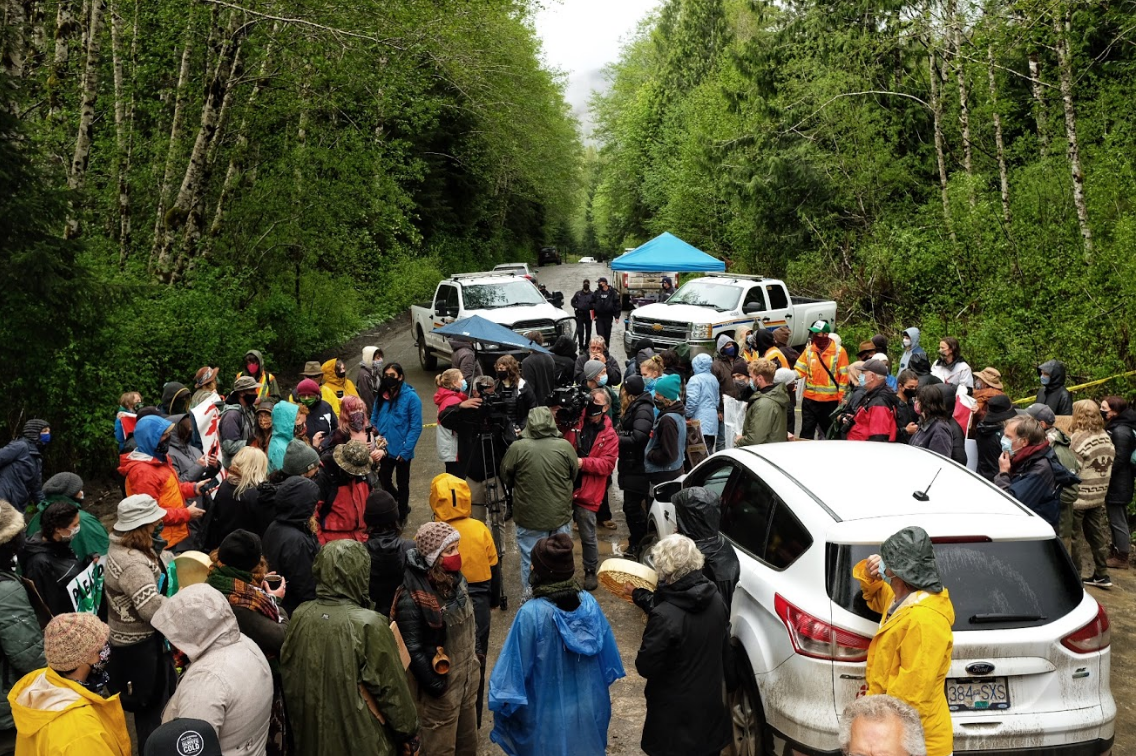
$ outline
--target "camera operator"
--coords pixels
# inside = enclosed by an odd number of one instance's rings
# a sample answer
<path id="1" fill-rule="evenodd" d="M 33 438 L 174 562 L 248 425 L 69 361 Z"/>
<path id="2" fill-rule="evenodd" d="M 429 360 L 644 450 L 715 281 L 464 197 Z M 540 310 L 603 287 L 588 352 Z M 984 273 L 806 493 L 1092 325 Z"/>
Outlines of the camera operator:
<path id="1" fill-rule="evenodd" d="M 606 390 L 598 388 L 591 391 L 588 403 L 584 409 L 574 436 L 574 442 L 579 460 L 579 470 L 573 494 L 573 515 L 579 531 L 582 545 L 584 572 L 584 589 L 594 591 L 598 586 L 596 571 L 598 566 L 597 513 L 606 498 L 610 478 L 615 469 L 619 454 L 619 440 L 609 416 L 611 398 Z"/>
<path id="2" fill-rule="evenodd" d="M 470 398 L 447 407 L 439 414 L 438 423 L 457 434 L 459 461 L 465 461 L 465 479 L 470 489 L 474 518 L 486 522 L 486 496 L 487 484 L 496 484 L 501 460 L 516 437 L 513 424 L 508 415 L 506 404 L 496 392 L 497 382 L 492 376 L 480 376 L 475 379 Z"/>
<path id="3" fill-rule="evenodd" d="M 497 381 L 496 392 L 504 402 L 508 417 L 516 432 L 518 432 L 525 427 L 530 410 L 538 404 L 533 388 L 521 377 L 520 365 L 512 355 L 504 355 L 496 360 L 495 367 Z"/>

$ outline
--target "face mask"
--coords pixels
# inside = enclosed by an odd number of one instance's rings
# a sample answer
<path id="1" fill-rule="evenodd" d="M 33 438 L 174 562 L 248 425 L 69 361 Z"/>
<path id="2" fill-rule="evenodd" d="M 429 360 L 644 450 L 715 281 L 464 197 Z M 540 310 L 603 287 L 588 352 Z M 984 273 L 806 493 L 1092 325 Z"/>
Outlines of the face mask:
<path id="1" fill-rule="evenodd" d="M 152 535 L 152 547 L 156 555 L 159 554 L 163 551 L 167 544 L 167 541 L 160 536 L 163 529 L 163 524 L 159 522 Z"/>
<path id="2" fill-rule="evenodd" d="M 393 391 L 400 385 L 397 376 L 383 376 L 382 383 L 382 387 L 388 391 Z"/>
<path id="3" fill-rule="evenodd" d="M 346 376 L 346 370 L 337 367 L 334 372 L 337 378 L 342 378 Z"/>
<path id="4" fill-rule="evenodd" d="M 250 362 L 246 364 L 247 372 L 251 374 L 258 372 L 259 367 L 258 363 Z"/>
<path id="5" fill-rule="evenodd" d="M 743 391 L 748 388 L 752 388 L 756 391 L 756 388 L 751 380 L 735 380 L 735 385 L 738 390 Z"/>
<path id="6" fill-rule="evenodd" d="M 912 344 L 912 340 L 909 338 L 904 338 L 902 341 L 904 347 L 906 348 L 910 348 Z"/>
<path id="7" fill-rule="evenodd" d="M 441 562 L 443 569 L 448 572 L 453 573 L 461 572 L 462 560 L 460 553 L 442 557 Z"/>
<path id="8" fill-rule="evenodd" d="M 360 411 L 350 413 L 349 418 L 349 426 L 352 431 L 362 431 L 365 424 L 364 412 Z"/>
<path id="9" fill-rule="evenodd" d="M 50 432 L 46 432 L 39 435 L 39 443 L 42 445 L 46 445 L 51 442 L 52 436 Z"/>
<path id="10" fill-rule="evenodd" d="M 644 384 L 645 390 L 649 392 L 653 392 L 658 379 L 653 377 L 651 378 L 644 378 Z"/>
<path id="11" fill-rule="evenodd" d="M 511 377 L 507 371 L 497 370 L 496 374 L 498 381 L 506 381 Z"/>
<path id="12" fill-rule="evenodd" d="M 597 381 L 598 386 L 606 386 L 608 381 L 608 377 L 605 372 L 605 374 L 600 375 Z"/>
<path id="13" fill-rule="evenodd" d="M 892 576 L 888 576 L 886 573 L 886 566 L 882 558 L 880 560 L 878 569 L 881 579 L 889 585 L 891 585 L 892 580 Z"/>
<path id="14" fill-rule="evenodd" d="M 940 359 L 945 360 L 948 358 L 948 354 L 950 353 L 944 350 L 940 350 L 938 353 Z"/>
<path id="15" fill-rule="evenodd" d="M 665 410 L 667 407 L 663 399 L 657 398 L 653 401 L 655 406 L 660 412 Z"/>
<path id="16" fill-rule="evenodd" d="M 866 377 L 862 372 L 858 378 L 858 382 L 859 386 L 864 387 L 866 386 Z"/>
<path id="17" fill-rule="evenodd" d="M 745 340 L 746 345 L 750 350 L 756 349 L 756 341 L 754 335 L 748 335 Z"/>
<path id="18" fill-rule="evenodd" d="M 735 357 L 737 354 L 737 347 L 733 345 L 730 345 L 725 347 L 722 351 L 723 354 L 728 357 Z"/>
<path id="19" fill-rule="evenodd" d="M 1002 451 L 1011 455 L 1012 456 L 1014 452 L 1012 446 L 1012 440 L 1005 436 L 1002 436 L 1000 443 Z"/>
<path id="20" fill-rule="evenodd" d="M 1109 413 L 1101 409 L 1100 413 L 1102 417 L 1102 419 L 1106 422 L 1106 424 L 1109 419 Z"/>
<path id="21" fill-rule="evenodd" d="M 248 393 L 246 394 L 242 394 L 239 398 L 241 404 L 247 407 L 252 406 L 255 402 L 257 397 L 255 393 Z"/>
<path id="22" fill-rule="evenodd" d="M 165 455 L 168 451 L 169 447 L 169 443 L 168 439 L 162 439 L 155 448 L 155 454 L 159 456 Z"/>
<path id="23" fill-rule="evenodd" d="M 586 283 L 584 284 L 583 285 L 583 290 L 585 291 L 589 291 L 590 289 L 590 284 Z"/>
<path id="24" fill-rule="evenodd" d="M 376 374 L 380 373 L 382 365 L 384 364 L 383 358 L 377 358 L 372 361 L 372 371 L 376 373 Z"/>
<path id="25" fill-rule="evenodd" d="M 461 383 L 460 390 L 461 393 L 468 393 L 468 380 L 463 378 Z"/>
<path id="26" fill-rule="evenodd" d="M 61 537 L 61 541 L 65 542 L 69 542 L 78 534 L 82 525 L 78 525 L 74 528 L 69 530 Z"/>
<path id="27" fill-rule="evenodd" d="M 294 438 L 302 438 L 306 436 L 306 427 L 303 423 L 299 425 L 294 426 Z"/>
<path id="28" fill-rule="evenodd" d="M 585 414 L 588 418 L 601 417 L 605 412 L 605 407 L 601 405 L 598 405 L 593 402 L 589 402 L 586 408 Z"/>
<path id="29" fill-rule="evenodd" d="M 1049 375 L 1044 375 L 1044 374 L 1040 376 L 1040 382 L 1043 387 L 1049 385 L 1051 378 Z"/>
<path id="30" fill-rule="evenodd" d="M 299 400 L 300 403 L 310 408 L 319 402 L 320 398 L 317 396 L 312 396 L 308 397 L 300 397 Z"/>

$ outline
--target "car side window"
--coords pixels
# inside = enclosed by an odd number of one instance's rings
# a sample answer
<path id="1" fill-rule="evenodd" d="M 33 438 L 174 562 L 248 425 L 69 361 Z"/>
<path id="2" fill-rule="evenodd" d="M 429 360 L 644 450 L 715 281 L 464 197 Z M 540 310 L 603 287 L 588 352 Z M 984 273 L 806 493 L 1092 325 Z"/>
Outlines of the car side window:
<path id="1" fill-rule="evenodd" d="M 458 309 L 458 299 L 456 287 L 449 285 L 441 285 L 436 294 L 434 308 L 436 313 L 440 314 L 448 310 L 456 313 Z"/>
<path id="2" fill-rule="evenodd" d="M 762 312 L 766 309 L 765 299 L 761 286 L 755 286 L 746 293 L 742 306 L 743 312 L 747 306 L 754 303 L 758 304 Z"/>
<path id="3" fill-rule="evenodd" d="M 812 545 L 812 537 L 788 507 L 779 499 L 772 519 L 765 551 L 765 561 L 776 569 L 784 569 L 790 565 Z"/>
<path id="4" fill-rule="evenodd" d="M 750 472 L 742 472 L 722 500 L 722 511 L 721 532 L 743 550 L 757 558 L 764 559 L 766 542 L 771 517 L 780 500 L 768 485 Z"/>
<path id="5" fill-rule="evenodd" d="M 768 295 L 771 310 L 784 309 L 789 307 L 788 295 L 784 286 L 779 284 L 767 284 L 765 288 Z"/>
<path id="6" fill-rule="evenodd" d="M 710 460 L 688 475 L 684 482 L 684 488 L 699 486 L 703 487 L 717 494 L 720 498 L 724 496 L 725 490 L 731 474 L 736 469 L 728 460 L 724 459 Z"/>

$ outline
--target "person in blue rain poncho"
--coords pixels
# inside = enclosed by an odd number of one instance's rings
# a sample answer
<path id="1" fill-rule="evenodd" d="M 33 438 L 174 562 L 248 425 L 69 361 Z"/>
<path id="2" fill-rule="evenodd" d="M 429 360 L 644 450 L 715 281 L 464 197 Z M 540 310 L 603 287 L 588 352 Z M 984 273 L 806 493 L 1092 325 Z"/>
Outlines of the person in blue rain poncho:
<path id="1" fill-rule="evenodd" d="M 520 608 L 491 674 L 488 706 L 495 716 L 491 740 L 511 756 L 601 755 L 606 752 L 608 727 L 611 716 L 609 685 L 626 675 L 611 627 L 595 599 L 577 585 L 573 577 L 575 569 L 571 537 L 562 533 L 538 541 L 532 552 L 532 574 L 533 598 Z"/>

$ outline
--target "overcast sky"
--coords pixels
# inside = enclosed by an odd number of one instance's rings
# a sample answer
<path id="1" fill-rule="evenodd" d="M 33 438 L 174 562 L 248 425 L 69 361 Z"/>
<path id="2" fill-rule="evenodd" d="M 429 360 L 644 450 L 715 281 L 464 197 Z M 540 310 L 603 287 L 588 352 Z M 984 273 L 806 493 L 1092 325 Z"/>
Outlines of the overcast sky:
<path id="1" fill-rule="evenodd" d="M 626 41 L 649 12 L 661 4 L 661 0 L 546 0 L 545 8 L 536 15 L 536 29 L 542 40 L 546 61 L 550 67 L 566 72 L 569 77 L 566 96 L 587 137 L 590 130 L 587 104 L 592 89 L 603 89 L 602 67 L 618 59 L 621 42 Z"/>

